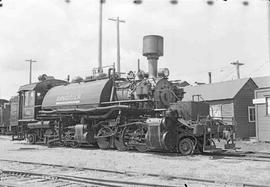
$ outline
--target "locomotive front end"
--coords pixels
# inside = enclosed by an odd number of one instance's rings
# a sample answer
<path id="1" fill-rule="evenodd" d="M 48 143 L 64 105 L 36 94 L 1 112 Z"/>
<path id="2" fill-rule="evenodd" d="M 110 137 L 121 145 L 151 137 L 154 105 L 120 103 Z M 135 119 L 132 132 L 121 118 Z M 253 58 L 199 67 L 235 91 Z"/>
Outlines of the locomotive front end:
<path id="1" fill-rule="evenodd" d="M 176 121 L 173 120 L 176 118 L 163 117 L 165 118 L 150 118 L 146 120 L 147 125 L 148 129 L 147 136 L 147 145 L 149 149 L 156 150 L 160 150 L 169 152 L 173 152 L 176 151 L 177 139 L 178 136 L 177 131 L 177 125 Z"/>

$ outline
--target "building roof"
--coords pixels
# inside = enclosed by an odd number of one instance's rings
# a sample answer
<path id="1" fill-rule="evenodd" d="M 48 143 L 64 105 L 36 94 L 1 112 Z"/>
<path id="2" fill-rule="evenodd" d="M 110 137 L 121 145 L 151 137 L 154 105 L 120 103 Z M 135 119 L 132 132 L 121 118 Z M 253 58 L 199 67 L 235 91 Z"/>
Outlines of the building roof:
<path id="1" fill-rule="evenodd" d="M 256 77 L 252 78 L 255 83 L 258 87 L 259 88 L 263 88 L 270 87 L 270 76 L 263 76 L 261 77 Z"/>
<path id="2" fill-rule="evenodd" d="M 236 95 L 247 82 L 253 80 L 250 78 L 244 78 L 242 79 L 238 79 L 230 81 L 220 82 L 216 83 L 208 84 L 193 86 L 184 87 L 185 94 L 183 100 L 184 101 L 192 100 L 192 96 L 196 95 L 200 95 L 203 100 L 208 101 L 218 100 L 233 99 Z M 197 99 L 196 97 L 195 100 Z"/>

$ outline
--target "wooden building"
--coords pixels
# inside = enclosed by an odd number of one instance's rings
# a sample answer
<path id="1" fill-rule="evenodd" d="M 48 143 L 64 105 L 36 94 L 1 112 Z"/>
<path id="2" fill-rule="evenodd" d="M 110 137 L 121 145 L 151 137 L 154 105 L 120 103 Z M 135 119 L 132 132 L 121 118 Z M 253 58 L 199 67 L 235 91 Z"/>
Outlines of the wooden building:
<path id="1" fill-rule="evenodd" d="M 256 119 L 256 138 L 260 141 L 270 141 L 270 87 L 266 88 L 262 88 L 255 90 L 255 98 L 253 101 L 254 105 L 255 103 Z"/>
<path id="2" fill-rule="evenodd" d="M 210 115 L 216 118 L 220 118 L 227 122 L 236 124 L 236 138 L 247 138 L 255 136 L 255 109 L 252 101 L 254 97 L 254 92 L 258 87 L 251 78 L 245 78 L 229 81 L 221 82 L 209 84 L 205 84 L 196 86 L 189 86 L 184 88 L 185 93 L 183 101 L 187 101 L 191 100 L 196 101 L 196 100 L 205 101 L 210 104 Z"/>
<path id="3" fill-rule="evenodd" d="M 260 141 L 270 141 L 270 76 L 265 76 L 263 77 L 257 77 L 253 78 L 254 82 L 256 83 L 258 87 L 259 88 L 255 90 L 255 98 L 253 101 L 254 105 L 255 103 L 256 129 L 256 138 Z"/>

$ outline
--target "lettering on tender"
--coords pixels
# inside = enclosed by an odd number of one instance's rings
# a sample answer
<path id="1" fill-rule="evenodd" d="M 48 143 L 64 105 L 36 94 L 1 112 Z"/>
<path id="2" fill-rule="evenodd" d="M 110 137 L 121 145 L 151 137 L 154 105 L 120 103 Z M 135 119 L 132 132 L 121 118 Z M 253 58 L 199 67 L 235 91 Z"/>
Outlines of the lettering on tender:
<path id="1" fill-rule="evenodd" d="M 72 104 L 76 104 L 80 103 L 80 98 L 81 98 L 80 94 L 75 94 L 77 95 L 72 94 L 69 94 L 65 95 L 57 96 L 56 101 L 56 105 L 65 105 Z"/>

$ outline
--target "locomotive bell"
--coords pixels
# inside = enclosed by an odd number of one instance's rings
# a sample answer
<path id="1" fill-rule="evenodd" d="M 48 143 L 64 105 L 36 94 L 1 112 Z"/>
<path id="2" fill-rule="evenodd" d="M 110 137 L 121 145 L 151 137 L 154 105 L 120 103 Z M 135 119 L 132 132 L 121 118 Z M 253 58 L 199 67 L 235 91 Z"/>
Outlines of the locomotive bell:
<path id="1" fill-rule="evenodd" d="M 162 36 L 154 35 L 148 35 L 143 37 L 143 56 L 146 56 L 148 61 L 148 64 L 149 78 L 156 78 L 158 73 L 157 70 L 157 61 L 160 56 L 163 56 L 163 38 Z"/>

